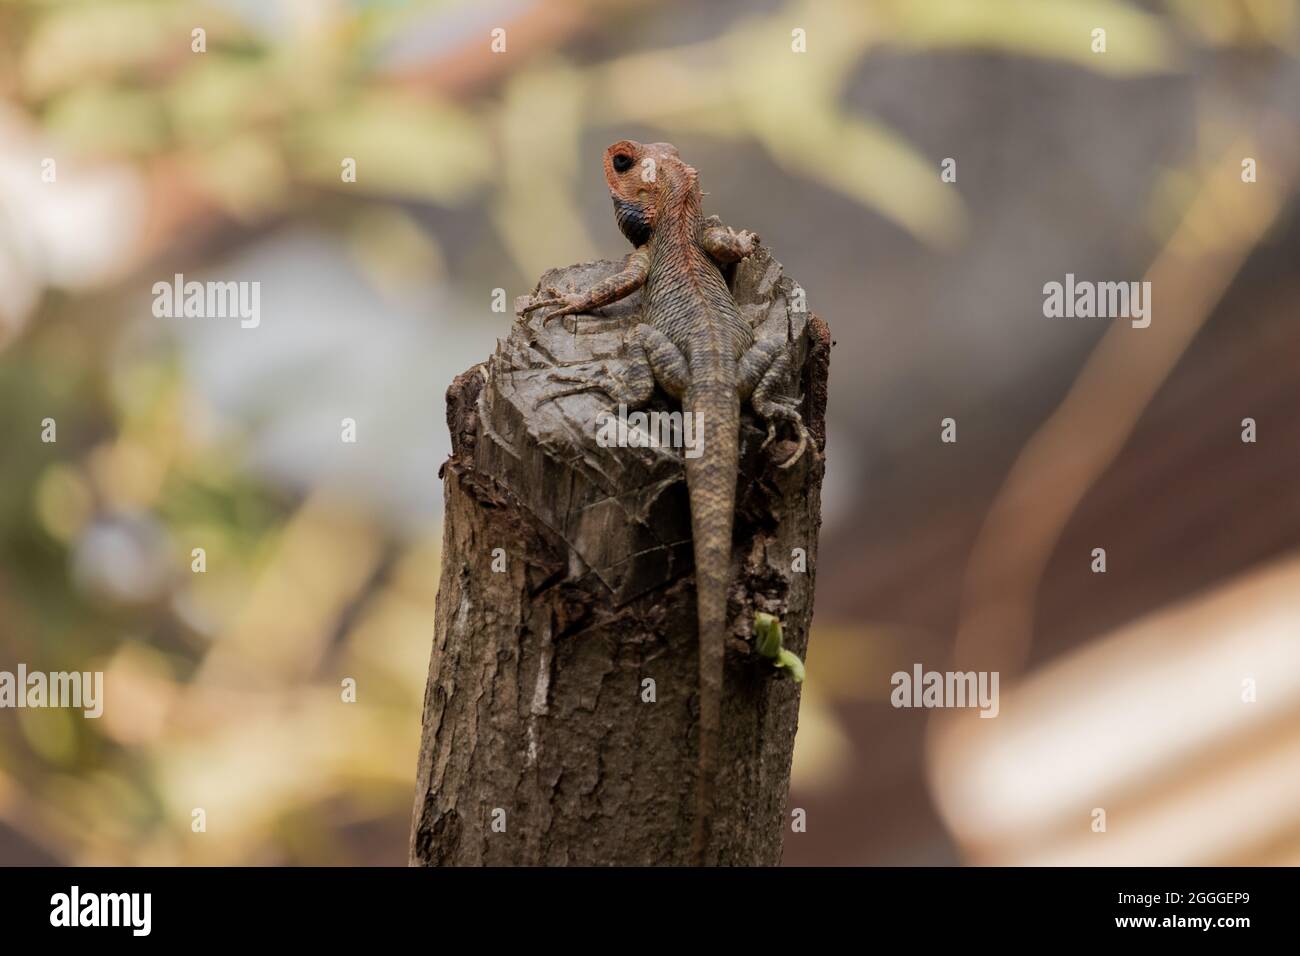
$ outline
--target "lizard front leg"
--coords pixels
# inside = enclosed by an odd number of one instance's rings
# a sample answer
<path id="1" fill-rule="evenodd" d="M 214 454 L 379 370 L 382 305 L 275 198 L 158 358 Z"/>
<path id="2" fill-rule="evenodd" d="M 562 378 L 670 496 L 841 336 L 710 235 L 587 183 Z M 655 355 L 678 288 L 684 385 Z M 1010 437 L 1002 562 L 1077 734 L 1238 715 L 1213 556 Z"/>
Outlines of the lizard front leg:
<path id="1" fill-rule="evenodd" d="M 738 230 L 718 224 L 706 226 L 701 235 L 701 244 L 705 251 L 720 265 L 727 265 L 738 261 L 752 254 L 761 241 L 758 235 L 747 230 Z"/>
<path id="2" fill-rule="evenodd" d="M 675 344 L 663 333 L 649 325 L 639 324 L 632 331 L 628 340 L 630 357 L 622 372 L 615 372 L 602 362 L 600 375 L 552 373 L 551 380 L 567 384 L 546 394 L 541 401 L 550 401 L 569 395 L 592 391 L 604 392 L 617 404 L 623 404 L 632 409 L 648 403 L 657 382 L 669 395 L 679 400 L 684 396 L 689 380 L 689 369 L 685 358 Z"/>
<path id="3" fill-rule="evenodd" d="M 536 310 L 544 310 L 542 321 L 543 325 L 563 316 L 589 312 L 602 306 L 626 297 L 644 285 L 648 275 L 650 261 L 648 248 L 644 246 L 629 254 L 621 271 L 598 282 L 586 290 L 569 292 L 548 288 L 522 310 L 525 315 Z"/>
<path id="4" fill-rule="evenodd" d="M 742 401 L 748 399 L 756 414 L 768 424 L 767 436 L 761 447 L 765 447 L 774 440 L 778 421 L 790 422 L 796 429 L 799 443 L 794 453 L 777 467 L 784 469 L 791 467 L 804 453 L 810 442 L 810 436 L 798 410 L 799 400 L 787 392 L 791 369 L 790 344 L 776 337 L 758 340 L 742 357 L 739 367 L 738 391 Z"/>

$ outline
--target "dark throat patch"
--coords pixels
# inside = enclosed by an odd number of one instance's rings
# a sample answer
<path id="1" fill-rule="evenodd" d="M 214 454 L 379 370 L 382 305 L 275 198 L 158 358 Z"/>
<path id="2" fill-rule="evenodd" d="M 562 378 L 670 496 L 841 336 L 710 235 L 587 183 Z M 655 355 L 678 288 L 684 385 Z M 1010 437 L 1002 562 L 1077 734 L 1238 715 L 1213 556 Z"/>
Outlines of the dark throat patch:
<path id="1" fill-rule="evenodd" d="M 639 247 L 646 244 L 651 238 L 652 230 L 644 209 L 641 205 L 613 197 L 617 223 L 622 233 L 634 246 Z"/>

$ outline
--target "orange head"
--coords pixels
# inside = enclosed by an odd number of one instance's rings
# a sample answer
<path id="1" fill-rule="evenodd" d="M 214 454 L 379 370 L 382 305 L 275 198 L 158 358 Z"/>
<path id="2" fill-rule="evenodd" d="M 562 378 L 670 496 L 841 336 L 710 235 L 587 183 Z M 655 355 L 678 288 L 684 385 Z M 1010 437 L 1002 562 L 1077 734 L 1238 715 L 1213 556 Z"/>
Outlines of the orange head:
<path id="1" fill-rule="evenodd" d="M 657 223 L 668 209 L 698 209 L 699 193 L 697 171 L 681 160 L 676 147 L 666 143 L 643 144 L 628 140 L 621 140 L 608 147 L 604 156 L 604 170 L 616 211 L 619 228 L 634 246 L 641 246 L 650 240 Z"/>

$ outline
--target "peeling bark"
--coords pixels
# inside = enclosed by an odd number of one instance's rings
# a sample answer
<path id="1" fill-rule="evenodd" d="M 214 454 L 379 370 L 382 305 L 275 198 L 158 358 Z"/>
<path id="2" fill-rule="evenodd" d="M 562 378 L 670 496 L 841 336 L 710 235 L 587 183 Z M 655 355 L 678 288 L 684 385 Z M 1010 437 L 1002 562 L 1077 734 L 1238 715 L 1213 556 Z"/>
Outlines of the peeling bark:
<path id="1" fill-rule="evenodd" d="M 638 293 L 591 316 L 545 328 L 519 319 L 489 361 L 456 377 L 446 397 L 454 453 L 443 466 L 446 512 L 436 630 L 426 692 L 410 858 L 413 865 L 648 865 L 688 863 L 696 776 L 697 642 L 688 503 L 681 453 L 672 449 L 598 447 L 595 418 L 610 402 L 598 392 L 537 404 L 557 367 L 619 369 L 625 339 L 641 308 Z M 783 620 L 786 646 L 805 657 L 811 617 L 823 462 L 811 453 L 786 472 L 775 468 L 794 448 L 788 440 L 759 451 L 765 431 L 745 412 L 733 552 L 718 800 L 713 827 L 713 859 L 722 864 L 773 865 L 780 861 L 799 689 L 751 649 L 754 613 L 765 610 Z M 823 449 L 830 338 L 826 324 L 809 313 L 792 311 L 796 287 L 763 249 L 728 276 L 739 306 L 755 327 L 775 322 L 798 347 L 804 419 Z M 539 285 L 581 288 L 618 270 L 619 263 L 603 261 L 548 272 Z M 807 573 L 792 571 L 794 548 L 807 552 Z M 657 392 L 651 410 L 676 411 L 671 400 Z M 654 682 L 655 702 L 644 700 L 646 679 Z"/>

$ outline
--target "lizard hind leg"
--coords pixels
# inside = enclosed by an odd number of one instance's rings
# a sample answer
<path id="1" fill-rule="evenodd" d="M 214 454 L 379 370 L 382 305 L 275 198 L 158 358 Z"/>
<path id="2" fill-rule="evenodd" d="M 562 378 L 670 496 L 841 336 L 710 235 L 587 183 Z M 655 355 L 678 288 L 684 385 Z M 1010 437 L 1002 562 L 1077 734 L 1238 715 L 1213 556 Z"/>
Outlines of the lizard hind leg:
<path id="1" fill-rule="evenodd" d="M 633 407 L 643 404 L 649 397 L 653 389 L 653 378 L 648 374 L 649 370 L 634 361 L 620 371 L 613 371 L 608 364 L 602 362 L 595 366 L 596 372 L 576 372 L 554 371 L 548 377 L 551 382 L 558 383 L 558 387 L 548 389 L 539 400 L 538 405 L 565 397 L 590 392 L 600 392 L 610 397 L 615 403 Z"/>
<path id="2" fill-rule="evenodd" d="M 690 381 L 689 367 L 685 356 L 669 337 L 653 326 L 642 324 L 635 328 L 629 340 L 633 353 L 642 355 L 654 381 L 669 395 L 680 401 L 684 396 Z"/>
<path id="3" fill-rule="evenodd" d="M 813 442 L 798 410 L 799 399 L 789 394 L 787 388 L 790 375 L 790 353 L 787 342 L 769 338 L 757 341 L 742 358 L 740 365 L 740 391 L 742 399 L 747 397 L 756 414 L 767 423 L 767 435 L 761 447 L 766 448 L 776 437 L 778 422 L 789 422 L 795 429 L 797 436 L 797 448 L 778 468 L 787 470 L 798 461 Z"/>
<path id="4" fill-rule="evenodd" d="M 632 408 L 645 405 L 653 393 L 656 382 L 669 394 L 680 399 L 689 380 L 689 373 L 685 358 L 667 336 L 648 325 L 637 325 L 628 337 L 629 357 L 622 369 L 614 372 L 606 362 L 599 363 L 597 374 L 551 372 L 550 381 L 561 383 L 561 387 L 548 391 L 540 401 L 546 402 L 570 395 L 594 391 L 603 392 L 616 403 Z"/>

